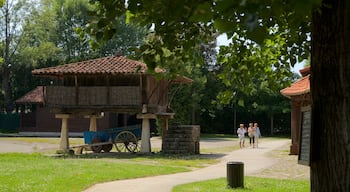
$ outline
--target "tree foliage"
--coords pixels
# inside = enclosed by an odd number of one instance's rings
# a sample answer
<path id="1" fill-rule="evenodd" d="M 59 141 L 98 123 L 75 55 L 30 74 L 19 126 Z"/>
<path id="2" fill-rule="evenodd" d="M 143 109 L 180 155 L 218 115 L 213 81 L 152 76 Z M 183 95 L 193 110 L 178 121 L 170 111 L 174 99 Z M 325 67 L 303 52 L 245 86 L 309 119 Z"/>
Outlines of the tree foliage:
<path id="1" fill-rule="evenodd" d="M 186 73 L 185 67 L 197 63 L 202 63 L 201 56 L 198 52 L 201 44 L 212 41 L 219 34 L 226 33 L 232 42 L 229 46 L 220 48 L 217 64 L 221 66 L 219 77 L 228 88 L 233 84 L 240 90 L 222 92 L 219 97 L 224 103 L 242 101 L 242 98 L 234 97 L 236 91 L 246 94 L 251 94 L 257 89 L 253 86 L 264 86 L 275 90 L 277 83 L 285 85 L 289 83 L 284 77 L 292 75 L 289 69 L 291 65 L 308 58 L 310 47 L 310 21 L 311 7 L 316 1 L 311 0 L 303 3 L 303 7 L 299 1 L 274 1 L 270 0 L 260 1 L 230 1 L 226 0 L 214 1 L 202 1 L 186 0 L 171 2 L 162 0 L 154 1 L 137 0 L 110 2 L 94 0 L 94 3 L 98 4 L 100 9 L 96 10 L 93 22 L 95 26 L 90 29 L 90 33 L 94 35 L 97 40 L 108 39 L 116 29 L 112 22 L 115 16 L 127 12 L 127 21 L 139 23 L 146 26 L 152 26 L 153 33 L 148 42 L 140 47 L 138 52 L 151 69 L 161 66 L 171 73 Z M 260 85 L 249 82 L 259 81 Z"/>
<path id="2" fill-rule="evenodd" d="M 90 45 L 91 38 L 90 34 L 82 33 L 79 29 L 86 26 L 90 20 L 90 11 L 95 7 L 86 0 L 73 1 L 71 0 L 42 0 L 35 3 L 28 1 L 6 1 L 7 4 L 1 9 L 0 35 L 0 48 L 4 62 L 1 62 L 2 84 L 0 99 L 1 103 L 6 103 L 8 113 L 12 112 L 14 99 L 17 99 L 36 86 L 41 84 L 39 80 L 31 76 L 31 71 L 35 68 L 48 67 L 66 63 L 111 55 L 115 54 L 116 50 L 120 50 L 124 55 L 131 55 L 135 53 L 129 48 L 136 47 L 141 45 L 147 32 L 146 28 L 135 25 L 128 25 L 125 21 L 125 16 L 121 16 L 115 22 L 120 30 L 108 41 L 100 45 L 99 49 L 96 49 Z"/>
<path id="3" fill-rule="evenodd" d="M 227 99 L 238 93 L 245 94 L 245 85 L 249 87 L 248 93 L 254 91 L 254 84 L 244 83 L 250 80 L 244 76 L 240 78 L 232 77 L 233 72 L 242 71 L 244 75 L 249 73 L 249 78 L 258 77 L 261 72 L 268 74 L 272 71 L 286 70 L 286 67 L 276 67 L 273 65 L 293 65 L 297 62 L 309 58 L 310 42 L 312 40 L 311 75 L 312 118 L 311 161 L 311 191 L 349 191 L 350 187 L 349 180 L 349 135 L 349 84 L 347 79 L 349 72 L 349 50 L 348 46 L 349 38 L 349 11 L 350 3 L 345 0 L 280 0 L 282 1 L 268 0 L 235 1 L 227 0 L 207 1 L 181 0 L 173 2 L 162 0 L 149 1 L 145 0 L 128 0 L 127 5 L 122 1 L 105 3 L 107 2 L 103 0 L 93 2 L 99 2 L 105 9 L 99 10 L 99 16 L 103 15 L 104 22 L 100 22 L 99 38 L 107 36 L 113 28 L 108 21 L 110 14 L 116 10 L 120 12 L 127 11 L 130 19 L 146 25 L 154 24 L 154 40 L 140 51 L 146 63 L 152 67 L 161 66 L 163 63 L 161 58 L 167 57 L 171 53 L 177 56 L 180 65 L 189 61 L 197 61 L 192 51 L 197 49 L 198 42 L 207 41 L 212 33 L 227 33 L 229 37 L 243 37 L 244 42 L 237 42 L 235 38 L 233 47 L 228 51 L 245 55 L 244 61 L 239 56 L 222 54 L 224 49 L 220 57 L 225 64 L 221 78 L 226 86 L 232 86 L 234 82 L 245 82 L 240 84 L 235 84 L 237 92 L 230 93 L 226 91 L 223 99 Z M 266 50 L 276 56 L 278 61 L 271 63 L 271 58 L 267 58 L 269 66 L 256 69 L 247 67 L 254 67 L 255 54 L 260 59 L 264 58 Z M 267 85 L 281 77 L 269 75 L 258 79 L 258 86 Z M 272 42 L 280 49 L 281 54 L 276 54 L 267 45 Z M 243 49 L 248 48 L 252 50 L 251 55 Z M 237 61 L 244 62 L 242 67 Z M 109 9 L 107 4 L 113 7 Z M 309 37 L 312 31 L 312 39 Z M 106 28 L 107 33 L 103 33 Z M 229 62 L 231 58 L 234 62 Z"/>
<path id="4" fill-rule="evenodd" d="M 5 1 L 4 7 L 1 7 L 0 14 L 0 49 L 2 53 L 1 69 L 2 79 L 3 97 L 6 111 L 10 113 L 13 109 L 13 91 L 13 75 L 14 77 L 13 69 L 17 65 L 16 61 L 16 57 L 21 39 L 20 37 L 22 33 L 23 22 L 32 8 L 31 3 L 28 1 L 18 0 L 20 1 Z"/>

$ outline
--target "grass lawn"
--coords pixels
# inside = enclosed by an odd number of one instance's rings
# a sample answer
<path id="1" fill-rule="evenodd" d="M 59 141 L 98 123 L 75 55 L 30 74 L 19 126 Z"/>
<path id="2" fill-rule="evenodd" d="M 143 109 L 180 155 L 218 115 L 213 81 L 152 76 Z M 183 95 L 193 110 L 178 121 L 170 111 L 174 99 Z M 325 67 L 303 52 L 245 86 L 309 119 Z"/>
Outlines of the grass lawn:
<path id="1" fill-rule="evenodd" d="M 125 160 L 119 161 L 118 159 L 110 158 L 87 159 L 85 158 L 64 158 L 48 157 L 41 154 L 4 153 L 0 155 L 0 192 L 41 191 L 81 191 L 96 183 L 107 181 L 132 178 L 164 174 L 169 174 L 179 172 L 189 171 L 190 163 L 185 164 L 184 166 L 175 159 L 172 164 L 168 163 L 157 163 L 157 159 L 153 159 L 156 162 L 146 163 L 136 158 L 129 161 Z M 194 164 L 199 162 L 194 161 Z"/>
<path id="2" fill-rule="evenodd" d="M 108 181 L 175 173 L 189 171 L 193 169 L 201 168 L 217 162 L 218 160 L 207 155 L 166 155 L 157 153 L 150 155 L 128 154 L 122 154 L 114 155 L 102 154 L 98 155 L 89 153 L 84 155 L 69 157 L 50 157 L 37 153 L 32 154 L 16 153 L 0 153 L 0 192 L 11 191 L 15 192 L 26 191 L 81 191 L 97 183 Z M 309 185 L 307 181 L 291 181 L 260 178 L 246 177 L 244 191 L 309 191 Z M 187 185 L 177 187 L 175 191 L 233 191 L 226 187 L 226 178 Z M 237 149 L 236 138 L 234 137 L 207 135 L 203 138 L 211 140 L 226 140 L 233 141 L 233 146 L 220 146 L 212 148 L 201 148 L 201 153 L 208 154 L 219 154 Z M 29 143 L 44 143 L 55 144 L 59 143 L 59 138 L 12 138 L 12 139 Z M 77 138 L 70 141 L 75 144 L 79 144 L 83 142 L 83 138 Z M 270 138 L 262 138 L 265 140 L 270 140 Z M 292 189 L 287 187 L 293 187 Z"/>
<path id="3" fill-rule="evenodd" d="M 213 180 L 205 181 L 176 186 L 173 190 L 173 192 L 246 192 L 250 191 L 255 192 L 306 192 L 310 191 L 310 182 L 307 180 L 286 180 L 265 178 L 253 177 L 245 177 L 245 185 L 243 189 L 239 188 L 233 189 L 228 187 L 227 184 L 226 178 L 222 178 Z"/>

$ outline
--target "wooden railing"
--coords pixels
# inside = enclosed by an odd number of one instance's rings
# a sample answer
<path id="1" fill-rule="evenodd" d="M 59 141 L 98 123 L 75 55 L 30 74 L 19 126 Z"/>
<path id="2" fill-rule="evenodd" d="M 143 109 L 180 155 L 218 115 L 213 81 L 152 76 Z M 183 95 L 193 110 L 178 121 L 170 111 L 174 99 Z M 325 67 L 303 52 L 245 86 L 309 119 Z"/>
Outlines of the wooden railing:
<path id="1" fill-rule="evenodd" d="M 137 108 L 141 109 L 142 105 L 142 98 L 141 94 L 140 87 L 136 86 L 109 86 L 111 87 L 103 86 L 77 87 L 59 86 L 47 86 L 44 93 L 45 97 L 45 101 L 46 105 L 50 107 L 63 108 L 88 108 L 92 109 L 95 108 L 130 108 L 134 109 Z"/>

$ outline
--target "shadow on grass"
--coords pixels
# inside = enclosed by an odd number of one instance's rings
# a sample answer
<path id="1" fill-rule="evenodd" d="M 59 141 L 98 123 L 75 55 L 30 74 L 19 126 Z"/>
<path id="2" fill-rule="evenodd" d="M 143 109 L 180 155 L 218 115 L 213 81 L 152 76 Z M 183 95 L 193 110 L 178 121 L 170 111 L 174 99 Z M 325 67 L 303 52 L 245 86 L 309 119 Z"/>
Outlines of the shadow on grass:
<path id="1" fill-rule="evenodd" d="M 132 159 L 139 158 L 154 159 L 177 160 L 194 160 L 198 159 L 207 160 L 215 160 L 221 158 L 227 154 L 222 153 L 208 154 L 202 153 L 204 154 L 165 154 L 160 152 L 154 153 L 129 153 L 111 152 L 107 152 L 105 153 L 87 153 L 79 155 L 72 154 L 70 155 L 55 155 L 51 157 L 60 158 L 82 159 L 102 159 L 106 158 L 121 159 Z"/>

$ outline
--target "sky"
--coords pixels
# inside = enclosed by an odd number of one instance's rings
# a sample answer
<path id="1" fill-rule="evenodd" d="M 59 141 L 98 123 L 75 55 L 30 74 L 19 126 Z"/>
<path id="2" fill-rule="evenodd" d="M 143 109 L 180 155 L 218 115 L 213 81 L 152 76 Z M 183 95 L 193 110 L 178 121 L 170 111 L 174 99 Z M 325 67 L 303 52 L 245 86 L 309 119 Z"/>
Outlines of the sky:
<path id="1" fill-rule="evenodd" d="M 217 47 L 221 46 L 222 45 L 227 45 L 229 44 L 229 40 L 227 39 L 227 35 L 225 34 L 223 34 L 217 37 Z M 299 62 L 301 63 L 297 63 L 293 66 L 295 67 L 291 67 L 291 70 L 296 73 L 300 75 L 300 74 L 299 70 L 303 68 L 304 68 L 305 63 L 303 62 Z"/>

